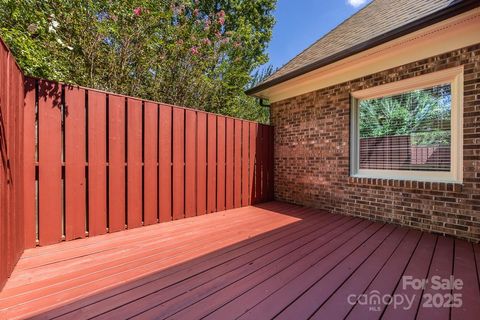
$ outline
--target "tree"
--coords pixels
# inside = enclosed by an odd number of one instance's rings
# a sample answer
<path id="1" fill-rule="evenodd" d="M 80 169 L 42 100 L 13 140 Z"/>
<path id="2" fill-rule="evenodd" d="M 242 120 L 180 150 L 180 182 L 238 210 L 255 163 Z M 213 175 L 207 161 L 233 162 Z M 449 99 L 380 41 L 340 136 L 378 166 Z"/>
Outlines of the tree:
<path id="1" fill-rule="evenodd" d="M 360 101 L 360 134 L 361 138 L 403 135 L 411 135 L 413 144 L 419 145 L 438 144 L 450 144 L 451 97 L 450 86 L 445 85 L 423 90 L 416 90 L 408 93 L 387 97 L 377 98 Z"/>
<path id="2" fill-rule="evenodd" d="M 0 33 L 28 75 L 120 93 L 168 103 L 192 107 L 244 118 L 265 120 L 264 109 L 252 98 L 245 95 L 244 90 L 251 81 L 251 73 L 267 61 L 265 49 L 270 39 L 274 20 L 272 14 L 276 0 L 116 0 L 0 0 Z"/>

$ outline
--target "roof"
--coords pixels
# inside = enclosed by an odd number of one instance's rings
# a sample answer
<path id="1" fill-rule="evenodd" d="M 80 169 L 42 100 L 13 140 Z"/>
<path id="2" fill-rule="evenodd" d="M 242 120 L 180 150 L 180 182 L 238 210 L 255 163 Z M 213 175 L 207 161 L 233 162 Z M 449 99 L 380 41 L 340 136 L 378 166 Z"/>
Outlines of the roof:
<path id="1" fill-rule="evenodd" d="M 263 82 L 248 90 L 246 94 L 254 94 L 280 83 L 340 60 L 352 55 L 389 41 L 472 9 L 480 5 L 480 0 L 375 0 L 350 17 L 291 60 Z"/>

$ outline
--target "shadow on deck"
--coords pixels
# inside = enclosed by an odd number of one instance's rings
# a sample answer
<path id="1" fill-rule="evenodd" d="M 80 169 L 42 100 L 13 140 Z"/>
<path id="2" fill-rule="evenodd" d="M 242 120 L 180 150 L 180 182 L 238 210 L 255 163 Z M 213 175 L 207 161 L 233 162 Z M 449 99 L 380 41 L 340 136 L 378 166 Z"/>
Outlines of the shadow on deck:
<path id="1" fill-rule="evenodd" d="M 480 295 L 479 284 L 480 246 L 463 241 L 408 229 L 276 202 L 233 210 L 29 250 L 25 252 L 6 286 L 0 294 L 0 315 L 8 319 L 30 317 L 41 319 L 84 319 L 88 318 L 115 319 L 133 318 L 144 319 L 267 319 L 276 317 L 280 319 L 379 319 L 475 319 L 480 312 Z M 415 279 L 431 279 L 435 276 L 448 280 L 451 275 L 463 281 L 462 287 L 434 290 L 431 280 L 424 289 L 404 284 L 405 275 Z M 446 304 L 450 294 L 460 294 L 461 306 L 428 307 L 429 297 L 438 297 L 431 301 L 435 306 L 440 302 L 439 293 Z M 393 295 L 396 300 L 375 299 Z"/>

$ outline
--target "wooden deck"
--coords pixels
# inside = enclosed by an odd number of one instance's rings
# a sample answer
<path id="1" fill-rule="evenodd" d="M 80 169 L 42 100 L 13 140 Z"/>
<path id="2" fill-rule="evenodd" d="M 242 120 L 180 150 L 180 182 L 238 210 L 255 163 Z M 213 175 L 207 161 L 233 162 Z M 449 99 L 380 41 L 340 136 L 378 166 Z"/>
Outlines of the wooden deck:
<path id="1" fill-rule="evenodd" d="M 27 250 L 0 295 L 0 316 L 7 319 L 31 317 L 42 319 L 122 319 L 126 318 L 145 319 L 267 319 L 271 318 L 286 319 L 476 319 L 480 313 L 480 245 L 394 226 L 275 202 L 110 234 Z M 463 280 L 463 288 L 432 291 L 430 283 L 423 290 L 403 286 L 402 276 L 410 276 L 416 279 L 430 278 L 435 275 L 444 278 L 454 277 Z M 348 304 L 351 294 L 376 293 L 383 295 L 408 296 L 412 306 L 380 303 L 374 305 Z M 427 308 L 422 294 L 439 293 L 445 294 L 461 293 L 462 306 L 454 308 Z"/>

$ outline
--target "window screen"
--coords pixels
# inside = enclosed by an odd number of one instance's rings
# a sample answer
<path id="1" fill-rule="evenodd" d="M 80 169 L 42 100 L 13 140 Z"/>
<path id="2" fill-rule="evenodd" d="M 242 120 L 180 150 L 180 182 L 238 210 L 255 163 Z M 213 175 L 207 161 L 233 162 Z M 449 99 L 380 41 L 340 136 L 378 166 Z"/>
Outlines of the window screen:
<path id="1" fill-rule="evenodd" d="M 412 91 L 392 96 L 359 100 L 359 169 L 388 170 L 429 171 L 450 171 L 451 135 L 451 84 L 446 84 L 429 88 Z"/>

